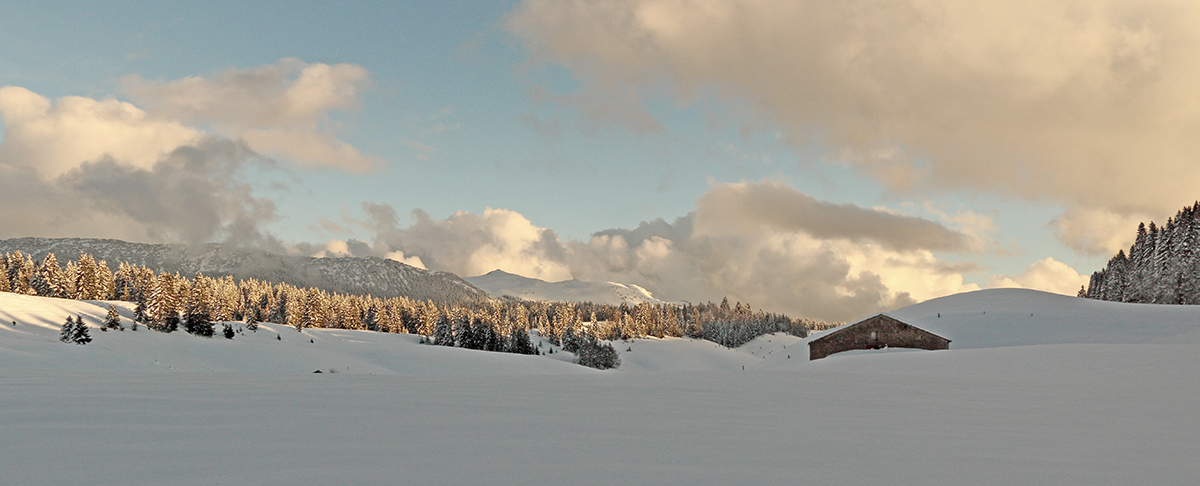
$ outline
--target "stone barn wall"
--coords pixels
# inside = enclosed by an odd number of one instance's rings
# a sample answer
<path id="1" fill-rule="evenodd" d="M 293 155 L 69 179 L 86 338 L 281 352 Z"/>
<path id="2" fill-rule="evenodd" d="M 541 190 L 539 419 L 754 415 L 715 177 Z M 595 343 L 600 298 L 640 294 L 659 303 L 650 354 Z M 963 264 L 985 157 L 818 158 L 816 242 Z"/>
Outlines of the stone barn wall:
<path id="1" fill-rule="evenodd" d="M 810 351 L 810 360 L 816 360 L 840 352 L 858 349 L 880 349 L 884 347 L 899 347 L 932 350 L 948 349 L 950 340 L 910 325 L 888 316 L 881 314 L 848 326 L 809 343 Z"/>

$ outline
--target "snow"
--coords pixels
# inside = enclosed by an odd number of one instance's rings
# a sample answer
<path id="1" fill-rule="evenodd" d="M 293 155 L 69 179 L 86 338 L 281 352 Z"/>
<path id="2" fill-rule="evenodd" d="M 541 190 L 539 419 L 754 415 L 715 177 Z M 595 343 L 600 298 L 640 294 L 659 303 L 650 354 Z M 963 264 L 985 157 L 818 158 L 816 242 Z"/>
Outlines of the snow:
<path id="1" fill-rule="evenodd" d="M 419 345 L 412 336 L 352 331 L 304 330 L 271 325 L 231 341 L 149 331 L 101 332 L 93 327 L 94 343 L 84 346 L 57 343 L 57 328 L 69 313 L 98 325 L 108 304 L 0 294 L 0 400 L 0 476 L 6 484 L 728 484 L 1196 484 L 1200 479 L 1200 415 L 1194 412 L 1200 391 L 1196 309 L 1093 302 L 1024 291 L 986 291 L 934 300 L 890 313 L 955 339 L 948 351 L 843 353 L 810 363 L 805 340 L 780 334 L 764 336 L 732 351 L 697 339 L 650 339 L 616 342 L 623 364 L 620 371 L 595 371 L 562 361 L 570 355 L 520 356 Z"/>
<path id="2" fill-rule="evenodd" d="M 495 270 L 484 275 L 465 278 L 465 281 L 483 290 L 494 297 L 509 296 L 531 301 L 590 302 L 599 304 L 618 305 L 624 302 L 632 306 L 642 303 L 657 305 L 668 303 L 654 297 L 648 290 L 633 284 L 624 284 L 612 282 L 591 282 L 574 279 L 560 282 L 550 282 L 508 273 L 500 270 Z"/>
<path id="3" fill-rule="evenodd" d="M 1200 306 L 1132 304 L 1083 299 L 1027 289 L 993 289 L 954 295 L 931 300 L 888 313 L 898 319 L 952 340 L 951 348 L 972 348 L 1042 344 L 1094 343 L 1177 343 L 1200 344 Z"/>

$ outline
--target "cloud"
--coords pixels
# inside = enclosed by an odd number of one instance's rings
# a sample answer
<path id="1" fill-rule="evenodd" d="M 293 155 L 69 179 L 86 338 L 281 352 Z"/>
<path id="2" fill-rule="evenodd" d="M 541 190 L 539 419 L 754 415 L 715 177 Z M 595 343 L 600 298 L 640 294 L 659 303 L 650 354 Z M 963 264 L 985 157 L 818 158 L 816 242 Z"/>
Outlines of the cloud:
<path id="1" fill-rule="evenodd" d="M 0 88 L 0 118 L 4 123 L 3 142 L 0 146 L 0 162 L 32 168 L 41 176 L 54 178 L 86 161 L 108 156 L 138 167 L 148 167 L 179 146 L 196 142 L 203 137 L 204 133 L 174 121 L 155 118 L 130 103 L 110 99 L 98 100 L 75 96 L 62 97 L 56 103 L 25 88 L 7 86 Z"/>
<path id="2" fill-rule="evenodd" d="M 262 227 L 277 218 L 273 202 L 253 195 L 251 187 L 240 180 L 243 169 L 250 166 L 266 169 L 276 168 L 275 163 L 260 156 L 241 142 L 213 136 L 173 120 L 157 117 L 127 102 L 68 96 L 54 102 L 25 88 L 10 86 L 0 88 L 0 117 L 4 122 L 3 138 L 0 142 L 0 236 L 84 236 L 189 243 L 219 241 L 270 248 L 282 247 Z"/>
<path id="3" fill-rule="evenodd" d="M 701 0 L 583 0 L 571 2 L 525 0 L 506 17 L 505 27 L 519 39 L 533 60 L 566 67 L 580 86 L 569 98 L 595 98 L 581 103 L 596 105 L 608 100 L 623 113 L 649 114 L 645 108 L 664 92 L 682 106 L 713 98 L 735 108 L 748 105 L 779 125 L 786 139 L 800 147 L 817 138 L 837 148 L 840 160 L 900 192 L 964 189 L 1059 203 L 1073 210 L 1102 210 L 1125 218 L 1137 214 L 1168 215 L 1195 199 L 1200 180 L 1193 157 L 1200 152 L 1200 94 L 1193 81 L 1200 76 L 1200 4 L 1183 0 L 1153 2 L 1034 0 L 991 2 L 869 0 L 862 2 L 771 0 L 717 2 Z M 642 130 L 654 121 L 622 122 L 620 118 L 597 113 L 593 118 Z M 1077 238 L 1078 223 L 1060 234 L 1080 247 L 1095 246 Z"/>
<path id="4" fill-rule="evenodd" d="M 397 228 L 397 221 L 394 210 L 388 205 L 369 203 L 363 206 L 371 218 L 377 236 L 376 251 L 402 262 L 415 261 L 431 269 L 447 271 L 464 276 L 479 275 L 498 269 L 549 281 L 570 280 L 571 275 L 565 263 L 563 244 L 552 230 L 536 227 L 521 214 L 508 210 L 487 208 L 481 215 L 458 211 L 444 220 L 436 220 L 419 209 L 411 213 L 415 223 L 404 229 Z"/>
<path id="5" fill-rule="evenodd" d="M 278 155 L 306 165 L 335 167 L 357 172 L 364 172 L 379 164 L 379 158 L 363 154 L 357 149 L 337 139 L 330 127 L 329 114 L 334 111 L 353 111 L 360 107 L 359 94 L 369 86 L 369 74 L 363 67 L 351 64 L 306 63 L 297 59 L 285 58 L 274 64 L 245 69 L 232 69 L 204 77 L 190 77 L 169 81 L 151 81 L 132 74 L 122 79 L 124 91 L 150 113 L 159 117 L 195 124 L 211 125 L 213 130 L 230 137 L 245 139 L 252 149 L 263 154 Z"/>
<path id="6" fill-rule="evenodd" d="M 554 282 L 571 278 L 638 284 L 669 300 L 719 300 L 725 296 L 767 309 L 829 320 L 847 320 L 945 294 L 978 288 L 963 282 L 961 272 L 976 269 L 939 261 L 934 251 L 968 252 L 964 235 L 929 220 L 820 201 L 774 181 L 716 185 L 697 202 L 695 212 L 670 222 L 658 218 L 631 229 L 611 229 L 595 233 L 586 241 L 561 240 L 553 231 L 538 227 L 516 211 L 489 208 L 481 214 L 459 212 L 439 221 L 419 210 L 412 212 L 413 224 L 402 229 L 395 211 L 386 204 L 364 203 L 367 220 L 361 223 L 376 234 L 372 251 L 379 256 L 392 254 L 396 259 L 416 259 L 428 268 L 473 277 L 497 269 Z M 890 230 L 883 235 L 868 227 L 876 224 Z"/>
<path id="7" fill-rule="evenodd" d="M 200 243 L 214 241 L 278 250 L 283 246 L 262 227 L 277 218 L 274 204 L 269 200 L 254 196 L 249 185 L 239 182 L 239 173 L 247 166 L 271 167 L 271 162 L 259 158 L 243 145 L 227 139 L 205 138 L 195 144 L 178 147 L 148 167 L 127 163 L 107 155 L 81 164 L 53 179 L 45 178 L 31 168 L 0 158 L 0 237 L 35 236 L 77 237 L 82 236 L 116 238 L 137 241 Z"/>
<path id="8" fill-rule="evenodd" d="M 1132 244 L 1136 234 L 1131 228 L 1136 228 L 1137 224 L 1154 218 L 1139 213 L 1127 214 L 1102 208 L 1071 208 L 1052 220 L 1049 225 L 1054 231 L 1058 239 L 1081 254 L 1109 256 L 1114 254 L 1119 250 L 1128 248 Z"/>
<path id="9" fill-rule="evenodd" d="M 954 232 L 935 222 L 919 218 L 863 208 L 850 204 L 837 204 L 821 201 L 778 182 L 766 180 L 756 183 L 721 184 L 705 194 L 697 203 L 697 211 L 705 217 L 696 223 L 703 230 L 736 231 L 751 227 L 767 226 L 777 230 L 802 232 L 819 239 L 836 239 L 854 242 L 873 242 L 892 250 L 928 249 L 938 251 L 961 251 L 967 249 L 967 240 L 962 233 Z"/>
<path id="10" fill-rule="evenodd" d="M 1033 289 L 1073 296 L 1077 294 L 1080 287 L 1088 283 L 1089 277 L 1078 273 L 1071 267 L 1052 258 L 1046 258 L 1030 265 L 1021 273 L 1010 276 L 994 276 L 986 286 L 991 287 L 1012 287 Z"/>

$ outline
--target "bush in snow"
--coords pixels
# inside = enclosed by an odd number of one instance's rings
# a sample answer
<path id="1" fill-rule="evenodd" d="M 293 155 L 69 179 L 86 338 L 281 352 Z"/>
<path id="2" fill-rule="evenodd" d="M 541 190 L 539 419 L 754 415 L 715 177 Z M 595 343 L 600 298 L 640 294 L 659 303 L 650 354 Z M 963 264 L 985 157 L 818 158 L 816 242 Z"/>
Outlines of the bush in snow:
<path id="1" fill-rule="evenodd" d="M 617 368 L 620 364 L 620 358 L 612 345 L 607 343 L 601 344 L 597 341 L 593 339 L 589 339 L 581 345 L 576 354 L 577 358 L 576 362 L 581 365 L 603 370 L 604 369 Z"/>

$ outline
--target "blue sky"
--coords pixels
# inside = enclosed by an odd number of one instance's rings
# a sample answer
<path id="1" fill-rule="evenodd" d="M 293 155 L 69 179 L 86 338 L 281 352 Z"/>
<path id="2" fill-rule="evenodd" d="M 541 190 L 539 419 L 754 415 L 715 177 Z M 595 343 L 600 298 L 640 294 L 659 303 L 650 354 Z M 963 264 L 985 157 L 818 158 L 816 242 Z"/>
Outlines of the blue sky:
<path id="1" fill-rule="evenodd" d="M 880 14 L 809 2 L 540 1 L 374 2 L 11 3 L 0 6 L 0 94 L 4 134 L 0 158 L 10 198 L 79 198 L 77 208 L 10 205 L 0 236 L 111 236 L 136 241 L 226 241 L 312 255 L 378 255 L 468 276 L 496 268 L 549 280 L 574 278 L 636 282 L 669 299 L 701 300 L 726 295 L 769 309 L 839 320 L 956 291 L 1012 284 L 1068 293 L 1131 239 L 1138 220 L 1164 219 L 1194 200 L 1190 132 L 1198 111 L 1187 102 L 1196 42 L 1187 21 L 1197 14 L 1187 3 L 1158 2 L 1135 8 L 1102 1 L 1081 13 L 1035 2 L 909 5 L 879 2 Z M 191 177 L 212 184 L 183 202 L 170 190 L 117 198 L 112 190 L 135 191 L 132 180 L 181 181 Z M 852 225 L 831 232 L 825 222 L 834 215 L 880 222 L 896 235 Z M 931 223 L 947 238 L 922 246 L 898 236 Z M 281 93 L 330 71 L 304 98 Z M 206 169 L 183 162 L 178 147 L 197 147 Z M 252 85 L 263 103 L 225 95 Z M 887 8 L 910 9 L 922 16 L 894 15 Z"/>

